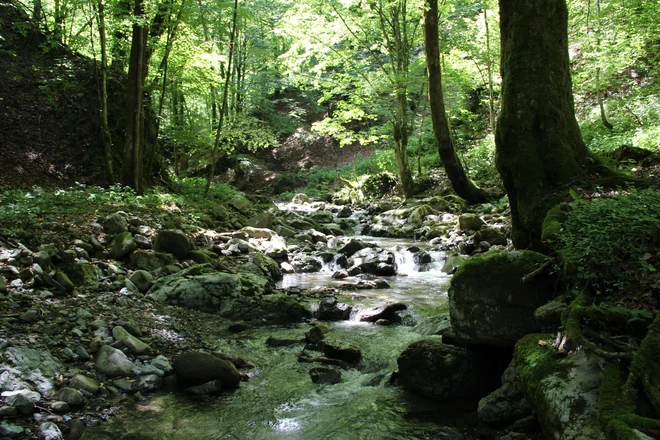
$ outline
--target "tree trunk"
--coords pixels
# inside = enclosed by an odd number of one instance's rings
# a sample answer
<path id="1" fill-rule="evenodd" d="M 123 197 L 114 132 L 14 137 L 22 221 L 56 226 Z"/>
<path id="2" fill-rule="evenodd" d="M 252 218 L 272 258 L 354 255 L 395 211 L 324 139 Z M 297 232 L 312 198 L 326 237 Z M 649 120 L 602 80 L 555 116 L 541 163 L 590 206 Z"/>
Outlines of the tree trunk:
<path id="1" fill-rule="evenodd" d="M 229 88 L 231 77 L 233 57 L 234 55 L 237 29 L 238 11 L 238 0 L 234 0 L 234 5 L 228 59 L 228 64 L 223 92 L 221 109 L 213 148 L 211 158 L 211 162 L 207 179 L 204 195 L 208 194 L 215 172 L 215 168 L 218 154 L 223 124 L 227 110 Z"/>
<path id="2" fill-rule="evenodd" d="M 143 101 L 144 83 L 146 76 L 146 51 L 148 31 L 141 23 L 143 13 L 142 0 L 136 0 L 134 14 L 136 21 L 133 26 L 133 32 L 128 74 L 127 97 L 126 141 L 124 154 L 123 183 L 132 188 L 140 195 L 143 191 L 143 164 L 144 134 Z"/>
<path id="3" fill-rule="evenodd" d="M 490 128 L 494 134 L 495 128 L 495 116 L 494 97 L 493 74 L 493 70 L 491 52 L 490 36 L 488 18 L 487 8 L 484 8 L 484 19 L 486 42 L 487 66 L 488 83 L 489 101 L 489 118 Z"/>
<path id="4" fill-rule="evenodd" d="M 575 117 L 569 63 L 567 30 L 568 14 L 565 0 L 500 0 L 501 40 L 502 108 L 496 131 L 496 163 L 509 197 L 513 225 L 512 238 L 516 248 L 544 249 L 541 240 L 541 226 L 548 209 L 567 196 L 568 186 L 592 167 L 593 163 L 583 140 Z"/>
<path id="5" fill-rule="evenodd" d="M 106 169 L 107 183 L 114 183 L 113 147 L 111 134 L 108 123 L 108 103 L 107 84 L 108 68 L 107 45 L 105 17 L 105 8 L 103 0 L 99 0 L 97 5 L 98 11 L 98 28 L 100 41 L 101 57 L 101 77 L 99 94 L 101 107 L 100 116 Z"/>
<path id="6" fill-rule="evenodd" d="M 483 203 L 488 199 L 485 192 L 474 184 L 467 176 L 460 161 L 455 152 L 447 117 L 445 113 L 439 53 L 438 20 L 438 5 L 437 0 L 428 0 L 429 8 L 425 10 L 425 40 L 429 85 L 429 102 L 434 131 L 440 156 L 445 170 L 455 192 L 470 203 Z"/>

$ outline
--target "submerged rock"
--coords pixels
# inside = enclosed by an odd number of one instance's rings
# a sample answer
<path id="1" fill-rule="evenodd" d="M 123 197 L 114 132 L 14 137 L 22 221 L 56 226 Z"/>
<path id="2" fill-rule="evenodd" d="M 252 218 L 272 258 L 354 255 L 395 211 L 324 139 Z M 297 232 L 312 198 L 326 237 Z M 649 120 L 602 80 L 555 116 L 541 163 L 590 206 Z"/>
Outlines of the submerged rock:
<path id="1" fill-rule="evenodd" d="M 322 367 L 316 367 L 318 368 L 313 368 L 309 371 L 312 381 L 312 382 L 320 384 L 335 384 L 341 382 L 341 372 L 335 369 Z"/>
<path id="2" fill-rule="evenodd" d="M 360 321 L 367 322 L 375 322 L 379 320 L 383 319 L 391 321 L 395 312 L 407 309 L 406 305 L 402 303 L 395 303 L 379 307 L 363 312 L 360 317 Z"/>
<path id="3" fill-rule="evenodd" d="M 319 302 L 318 319 L 324 321 L 332 321 L 349 320 L 352 310 L 352 306 L 343 303 L 339 303 L 335 297 L 325 297 Z"/>
<path id="4" fill-rule="evenodd" d="M 236 388 L 239 384 L 241 379 L 241 375 L 234 365 L 230 362 L 205 352 L 186 352 L 177 357 L 174 363 L 174 370 L 179 380 L 184 384 L 197 385 L 201 385 L 214 380 L 218 380 L 223 389 L 231 389 Z"/>

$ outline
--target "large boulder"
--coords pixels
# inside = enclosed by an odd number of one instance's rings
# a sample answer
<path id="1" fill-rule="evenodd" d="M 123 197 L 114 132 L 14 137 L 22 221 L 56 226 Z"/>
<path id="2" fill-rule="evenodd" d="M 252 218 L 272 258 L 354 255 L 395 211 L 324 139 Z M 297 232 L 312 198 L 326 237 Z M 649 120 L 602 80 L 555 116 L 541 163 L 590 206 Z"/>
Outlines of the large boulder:
<path id="1" fill-rule="evenodd" d="M 534 311 L 552 298 L 555 284 L 549 275 L 539 275 L 523 284 L 522 278 L 535 270 L 546 261 L 547 256 L 531 251 L 491 251 L 482 255 L 471 258 L 458 269 L 452 280 L 449 292 L 449 302 L 452 325 L 459 341 L 468 344 L 481 344 L 501 346 L 513 346 L 518 339 L 527 334 L 537 331 L 537 325 L 534 319 Z"/>
<path id="2" fill-rule="evenodd" d="M 349 274 L 355 274 L 362 273 L 383 276 L 391 276 L 396 275 L 396 265 L 394 253 L 378 248 L 365 248 L 352 255 L 349 259 Z"/>
<path id="3" fill-rule="evenodd" d="M 153 271 L 166 266 L 171 265 L 176 261 L 173 255 L 168 253 L 148 251 L 138 251 L 131 254 L 131 264 L 138 269 L 149 271 Z"/>
<path id="4" fill-rule="evenodd" d="M 0 365 L 0 390 L 5 391 L 12 391 L 27 388 L 26 382 L 33 385 L 42 395 L 49 394 L 54 388 L 52 380 L 64 370 L 64 366 L 46 350 L 39 350 L 27 347 L 8 347 L 4 353 L 4 358 L 7 363 Z"/>
<path id="5" fill-rule="evenodd" d="M 598 405 L 600 393 L 603 359 L 584 350 L 577 350 L 566 356 L 560 356 L 553 347 L 545 342 L 553 336 L 547 334 L 530 334 L 523 338 L 516 344 L 514 352 L 514 362 L 518 378 L 522 381 L 527 397 L 531 403 L 540 421 L 545 438 L 553 440 L 606 439 L 598 423 Z"/>
<path id="6" fill-rule="evenodd" d="M 443 344 L 440 339 L 432 338 L 415 342 L 408 346 L 400 356 L 397 361 L 399 369 L 399 382 L 403 387 L 428 398 L 439 400 L 478 397 L 485 394 L 490 380 L 486 381 L 489 375 L 484 374 L 485 367 L 483 363 L 484 359 L 471 350 Z"/>
<path id="7" fill-rule="evenodd" d="M 111 254 L 113 258 L 117 259 L 121 259 L 127 256 L 132 252 L 137 249 L 137 245 L 133 238 L 132 234 L 129 232 L 122 232 L 115 236 L 111 244 Z"/>
<path id="8" fill-rule="evenodd" d="M 104 232 L 111 235 L 118 234 L 124 232 L 128 230 L 128 222 L 125 216 L 121 213 L 116 213 L 111 215 L 104 219 L 103 224 Z"/>
<path id="9" fill-rule="evenodd" d="M 244 273 L 236 274 L 221 272 L 193 275 L 183 272 L 164 277 L 158 280 L 146 295 L 154 300 L 210 313 L 215 313 L 228 318 L 244 319 L 239 316 L 246 307 L 254 307 L 255 300 L 271 290 L 268 278 L 254 273 Z M 249 301 L 240 301 L 245 298 Z"/>
<path id="10" fill-rule="evenodd" d="M 133 364 L 123 352 L 108 345 L 105 345 L 100 347 L 96 355 L 96 369 L 110 377 L 123 376 L 129 376 L 132 374 Z"/>
<path id="11" fill-rule="evenodd" d="M 241 379 L 240 373 L 233 364 L 229 361 L 204 352 L 186 352 L 177 357 L 174 363 L 174 369 L 178 379 L 184 384 L 193 385 L 200 385 L 211 381 L 218 380 L 223 389 L 232 389 L 237 387 Z"/>
<path id="12" fill-rule="evenodd" d="M 172 229 L 160 230 L 155 238 L 154 249 L 158 252 L 164 252 L 174 254 L 179 259 L 183 259 L 187 256 L 191 249 L 191 244 L 190 240 L 185 233 L 180 230 Z"/>
<path id="13" fill-rule="evenodd" d="M 528 416 L 532 413 L 532 409 L 528 400 L 525 395 L 525 390 L 523 384 L 517 376 L 514 362 L 511 362 L 502 375 L 502 383 L 501 387 L 479 401 L 478 408 L 478 418 L 483 422 L 498 425 L 507 425 Z"/>

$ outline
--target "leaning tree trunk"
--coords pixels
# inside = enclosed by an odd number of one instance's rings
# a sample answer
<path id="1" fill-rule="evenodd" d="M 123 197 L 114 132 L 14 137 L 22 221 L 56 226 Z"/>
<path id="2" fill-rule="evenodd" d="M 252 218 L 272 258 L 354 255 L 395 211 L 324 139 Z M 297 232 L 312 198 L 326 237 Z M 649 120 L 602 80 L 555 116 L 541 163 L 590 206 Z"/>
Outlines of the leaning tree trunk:
<path id="1" fill-rule="evenodd" d="M 513 225 L 512 238 L 515 247 L 541 249 L 541 226 L 548 209 L 567 195 L 568 187 L 593 164 L 583 140 L 575 117 L 569 63 L 567 30 L 568 14 L 565 0 L 500 0 L 501 38 L 502 106 L 496 132 L 496 163 L 509 197 Z"/>
<path id="2" fill-rule="evenodd" d="M 425 42 L 429 84 L 429 101 L 434 132 L 438 146 L 438 150 L 445 170 L 455 192 L 470 203 L 482 203 L 487 201 L 487 196 L 485 192 L 474 184 L 468 177 L 455 151 L 450 133 L 449 123 L 445 111 L 439 53 L 438 18 L 438 0 L 428 0 L 429 7 L 425 13 Z"/>

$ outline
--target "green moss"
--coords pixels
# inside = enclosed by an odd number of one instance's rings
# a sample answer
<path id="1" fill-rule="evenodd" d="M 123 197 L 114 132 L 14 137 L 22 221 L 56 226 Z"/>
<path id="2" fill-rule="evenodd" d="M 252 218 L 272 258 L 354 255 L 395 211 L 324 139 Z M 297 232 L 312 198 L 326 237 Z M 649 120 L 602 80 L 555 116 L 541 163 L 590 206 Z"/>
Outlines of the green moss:
<path id="1" fill-rule="evenodd" d="M 503 285 L 510 283 L 520 284 L 520 277 L 534 271 L 538 265 L 545 261 L 547 257 L 542 254 L 531 251 L 516 251 L 494 250 L 474 257 L 466 261 L 457 271 L 452 283 L 454 286 L 454 280 L 461 280 L 469 282 L 483 283 L 486 280 L 491 280 L 494 276 L 498 278 L 498 284 Z"/>
<path id="2" fill-rule="evenodd" d="M 517 375 L 525 385 L 529 396 L 535 396 L 541 381 L 550 375 L 556 373 L 562 358 L 559 355 L 552 347 L 545 345 L 539 345 L 540 340 L 547 341 L 553 337 L 549 334 L 529 334 L 520 339 L 515 347 L 514 354 Z"/>
<path id="3" fill-rule="evenodd" d="M 545 243 L 552 241 L 561 230 L 561 224 L 565 221 L 567 217 L 566 213 L 562 211 L 559 205 L 556 205 L 548 211 L 542 225 L 541 240 Z"/>

